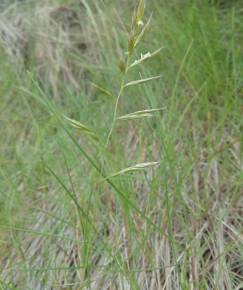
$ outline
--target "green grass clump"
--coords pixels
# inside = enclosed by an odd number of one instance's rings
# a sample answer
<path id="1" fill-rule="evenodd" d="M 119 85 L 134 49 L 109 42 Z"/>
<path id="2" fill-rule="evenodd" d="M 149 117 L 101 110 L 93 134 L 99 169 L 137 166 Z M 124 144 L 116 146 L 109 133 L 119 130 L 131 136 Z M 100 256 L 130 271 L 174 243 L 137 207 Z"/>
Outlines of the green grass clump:
<path id="1" fill-rule="evenodd" d="M 47 2 L 41 7 L 32 3 L 26 11 L 21 5 L 4 12 L 0 21 L 1 48 L 0 99 L 1 122 L 0 163 L 0 216 L 1 264 L 0 285 L 2 289 L 189 289 L 241 289 L 243 284 L 242 195 L 242 67 L 243 26 L 241 22 L 240 1 L 226 7 L 205 1 L 172 1 L 168 4 L 150 0 L 146 6 L 142 0 L 138 3 L 109 1 L 82 1 L 82 5 L 65 1 Z M 14 12 L 22 20 L 19 27 L 12 23 Z M 27 41 L 29 54 L 22 54 L 23 44 Z M 6 27 L 12 27 L 8 39 L 1 32 L 6 33 Z M 19 36 L 23 41 L 19 50 L 15 41 Z M 80 24 L 82 18 L 88 21 Z"/>

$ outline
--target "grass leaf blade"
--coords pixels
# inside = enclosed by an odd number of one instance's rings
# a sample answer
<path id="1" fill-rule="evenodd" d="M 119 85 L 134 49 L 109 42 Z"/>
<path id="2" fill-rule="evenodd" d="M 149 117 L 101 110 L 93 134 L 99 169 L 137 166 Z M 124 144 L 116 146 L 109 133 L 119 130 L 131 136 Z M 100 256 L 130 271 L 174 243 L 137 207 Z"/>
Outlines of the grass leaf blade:
<path id="1" fill-rule="evenodd" d="M 142 84 L 147 83 L 147 82 L 161 78 L 160 74 L 159 76 L 156 76 L 143 79 L 133 81 L 129 82 L 128 83 L 124 85 L 124 89 L 126 87 Z"/>
<path id="2" fill-rule="evenodd" d="M 157 108 L 153 109 L 149 109 L 138 111 L 121 116 L 116 119 L 119 120 L 124 120 L 137 119 L 147 117 L 151 117 L 155 116 L 153 114 L 154 112 L 158 112 L 163 110 L 166 108 Z"/>

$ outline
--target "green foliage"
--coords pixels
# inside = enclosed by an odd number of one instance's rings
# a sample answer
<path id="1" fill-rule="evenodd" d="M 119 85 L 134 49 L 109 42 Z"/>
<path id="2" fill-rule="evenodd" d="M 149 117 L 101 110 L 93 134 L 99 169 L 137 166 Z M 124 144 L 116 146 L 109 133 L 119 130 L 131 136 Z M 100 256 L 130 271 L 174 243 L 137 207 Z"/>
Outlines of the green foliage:
<path id="1" fill-rule="evenodd" d="M 85 52 L 72 51 L 73 43 L 66 39 L 68 32 L 57 26 L 52 32 L 45 52 L 48 57 L 48 73 L 42 75 L 34 60 L 27 67 L 14 65 L 2 48 L 0 55 L 0 110 L 1 114 L 0 169 L 0 216 L 1 264 L 0 287 L 22 289 L 107 289 L 240 289 L 242 285 L 242 167 L 241 131 L 242 127 L 242 67 L 243 27 L 240 11 L 234 6 L 224 9 L 207 1 L 147 1 L 147 5 L 141 0 L 134 7 L 132 1 L 82 1 L 83 5 L 74 8 L 86 15 L 85 28 L 79 35 L 88 48 Z M 61 1 L 62 6 L 41 7 L 46 11 L 63 11 L 63 7 L 71 7 L 68 1 Z M 58 40 L 52 36 L 55 31 L 59 31 Z M 73 72 L 79 72 L 78 77 L 73 79 Z M 26 23 L 34 20 L 26 17 Z"/>

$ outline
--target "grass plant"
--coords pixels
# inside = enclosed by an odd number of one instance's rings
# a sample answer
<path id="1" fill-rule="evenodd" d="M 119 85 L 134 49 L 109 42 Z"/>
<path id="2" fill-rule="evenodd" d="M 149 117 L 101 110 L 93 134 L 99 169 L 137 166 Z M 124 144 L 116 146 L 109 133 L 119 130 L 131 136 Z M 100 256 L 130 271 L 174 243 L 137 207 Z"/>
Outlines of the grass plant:
<path id="1" fill-rule="evenodd" d="M 226 6 L 208 1 L 146 1 L 112 1 L 45 1 L 41 4 L 23 1 L 2 11 L 0 17 L 1 63 L 0 82 L 1 139 L 0 144 L 0 253 L 1 260 L 0 289 L 103 289 L 132 290 L 213 289 L 224 290 L 243 289 L 243 270 L 242 123 L 242 69 L 243 25 L 241 21 L 242 4 L 238 1 Z M 16 26 L 15 14 L 21 22 Z M 23 53 L 23 47 L 28 48 L 28 54 Z"/>

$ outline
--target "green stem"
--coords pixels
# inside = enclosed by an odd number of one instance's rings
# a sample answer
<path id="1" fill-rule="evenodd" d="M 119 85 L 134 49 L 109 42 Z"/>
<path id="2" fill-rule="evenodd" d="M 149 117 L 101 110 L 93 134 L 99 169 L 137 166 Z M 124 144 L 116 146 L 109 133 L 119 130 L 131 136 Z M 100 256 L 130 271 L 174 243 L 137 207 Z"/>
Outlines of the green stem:
<path id="1" fill-rule="evenodd" d="M 120 99 L 124 90 L 125 81 L 128 70 L 129 69 L 130 55 L 128 54 L 126 61 L 125 67 L 125 71 L 122 78 L 118 95 L 117 96 L 117 97 L 114 110 L 113 119 L 110 131 L 109 132 L 106 143 L 106 147 L 108 147 L 110 139 L 116 123 L 118 107 Z"/>

